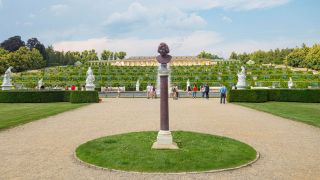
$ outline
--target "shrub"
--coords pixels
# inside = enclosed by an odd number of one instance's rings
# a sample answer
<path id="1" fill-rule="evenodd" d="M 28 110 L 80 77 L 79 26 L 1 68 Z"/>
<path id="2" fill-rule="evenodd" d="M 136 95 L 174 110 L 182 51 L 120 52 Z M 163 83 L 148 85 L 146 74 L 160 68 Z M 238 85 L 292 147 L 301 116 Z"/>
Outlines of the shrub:
<path id="1" fill-rule="evenodd" d="M 288 102 L 297 102 L 316 103 L 320 103 L 320 90 L 318 89 L 264 89 L 266 90 L 260 89 L 262 90 L 230 90 L 228 94 L 228 99 L 227 97 L 228 102 L 255 102 L 257 103 L 269 101 Z"/>
<path id="2" fill-rule="evenodd" d="M 73 103 L 98 103 L 99 101 L 99 95 L 97 91 L 72 91 L 70 97 L 70 102 Z"/>

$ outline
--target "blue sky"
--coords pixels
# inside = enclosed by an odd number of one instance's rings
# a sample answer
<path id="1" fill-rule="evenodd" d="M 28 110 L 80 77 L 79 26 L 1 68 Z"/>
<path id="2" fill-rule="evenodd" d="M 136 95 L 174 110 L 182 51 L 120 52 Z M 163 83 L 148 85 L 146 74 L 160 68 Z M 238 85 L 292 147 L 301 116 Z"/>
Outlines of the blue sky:
<path id="1" fill-rule="evenodd" d="M 127 51 L 129 56 L 146 55 L 156 55 L 157 45 L 164 40 L 169 44 L 173 55 L 196 55 L 199 51 L 204 50 L 226 57 L 233 51 L 240 52 L 249 52 L 260 49 L 266 50 L 270 49 L 299 46 L 303 43 L 312 44 L 320 42 L 320 1 L 316 0 L 169 0 L 156 1 L 148 0 L 54 0 L 49 1 L 31 0 L 26 1 L 18 0 L 0 0 L 0 42 L 14 35 L 21 35 L 24 41 L 31 37 L 36 37 L 46 45 L 52 45 L 58 50 L 73 50 L 96 49 L 99 53 L 104 49 L 110 49 L 114 51 Z"/>

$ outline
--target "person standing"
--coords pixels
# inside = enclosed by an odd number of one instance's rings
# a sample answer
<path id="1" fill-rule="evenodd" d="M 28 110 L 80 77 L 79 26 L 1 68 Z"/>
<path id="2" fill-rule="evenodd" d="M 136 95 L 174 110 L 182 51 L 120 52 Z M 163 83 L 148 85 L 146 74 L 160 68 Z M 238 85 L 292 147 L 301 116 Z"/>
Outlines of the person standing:
<path id="1" fill-rule="evenodd" d="M 149 84 L 148 83 L 147 90 L 147 99 L 149 99 L 152 91 L 152 86 Z"/>
<path id="2" fill-rule="evenodd" d="M 196 96 L 198 89 L 196 85 L 196 83 L 193 87 L 192 95 L 194 99 L 195 97 L 196 99 Z"/>
<path id="3" fill-rule="evenodd" d="M 205 92 L 205 86 L 204 85 L 200 87 L 201 92 L 202 94 L 202 98 L 204 98 Z"/>
<path id="4" fill-rule="evenodd" d="M 225 103 L 226 96 L 227 90 L 227 89 L 223 84 L 222 87 L 220 89 L 220 104 L 222 104 L 222 101 L 224 105 Z"/>
<path id="5" fill-rule="evenodd" d="M 205 86 L 205 91 L 206 99 L 209 99 L 209 87 L 207 83 Z"/>

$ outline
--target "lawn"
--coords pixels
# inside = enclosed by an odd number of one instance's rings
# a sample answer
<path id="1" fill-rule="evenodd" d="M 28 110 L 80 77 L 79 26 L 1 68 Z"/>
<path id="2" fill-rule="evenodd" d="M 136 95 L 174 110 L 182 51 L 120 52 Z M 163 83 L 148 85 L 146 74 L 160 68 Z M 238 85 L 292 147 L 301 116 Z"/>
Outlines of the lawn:
<path id="1" fill-rule="evenodd" d="M 16 126 L 40 119 L 70 110 L 84 106 L 85 104 L 75 104 L 69 103 L 64 103 L 12 103 L 14 104 L 8 103 L 0 103 L 0 130 Z"/>
<path id="2" fill-rule="evenodd" d="M 173 134 L 173 139 L 178 145 L 180 149 L 176 150 L 159 150 L 151 149 L 153 142 L 156 140 L 157 132 L 138 132 L 109 136 L 90 141 L 79 146 L 76 151 L 76 154 L 82 161 L 102 167 L 127 171 L 148 172 L 188 172 L 213 170 L 236 167 L 247 163 L 254 160 L 256 157 L 256 151 L 248 145 L 238 141 L 229 138 L 205 134 L 191 132 L 175 131 Z"/>
<path id="3" fill-rule="evenodd" d="M 284 102 L 267 102 L 265 103 L 236 103 L 236 104 L 247 107 L 266 112 L 285 118 L 293 120 L 298 121 L 318 127 L 320 127 L 320 103 L 306 103 Z"/>

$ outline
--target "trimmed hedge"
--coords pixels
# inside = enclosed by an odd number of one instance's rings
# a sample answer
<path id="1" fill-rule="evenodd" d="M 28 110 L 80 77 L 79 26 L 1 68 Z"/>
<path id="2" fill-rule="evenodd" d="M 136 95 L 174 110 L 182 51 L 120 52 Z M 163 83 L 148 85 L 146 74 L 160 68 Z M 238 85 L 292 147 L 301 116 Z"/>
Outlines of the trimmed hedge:
<path id="1" fill-rule="evenodd" d="M 94 91 L 0 91 L 0 103 L 42 103 L 61 102 L 82 103 L 88 103 L 99 102 L 99 97 L 98 92 Z"/>
<path id="2" fill-rule="evenodd" d="M 99 101 L 99 95 L 97 91 L 72 91 L 71 95 L 70 96 L 70 102 L 73 103 L 98 103 Z"/>
<path id="3" fill-rule="evenodd" d="M 320 90 L 318 89 L 260 89 L 258 90 L 230 90 L 227 98 L 228 102 L 253 102 L 260 103 L 269 101 L 286 102 L 295 102 L 316 103 L 320 103 Z"/>

